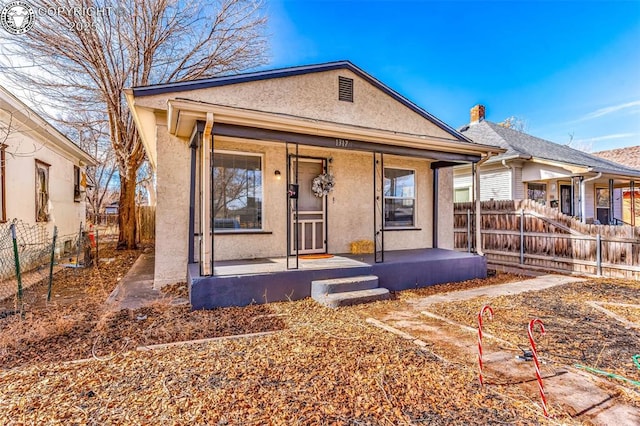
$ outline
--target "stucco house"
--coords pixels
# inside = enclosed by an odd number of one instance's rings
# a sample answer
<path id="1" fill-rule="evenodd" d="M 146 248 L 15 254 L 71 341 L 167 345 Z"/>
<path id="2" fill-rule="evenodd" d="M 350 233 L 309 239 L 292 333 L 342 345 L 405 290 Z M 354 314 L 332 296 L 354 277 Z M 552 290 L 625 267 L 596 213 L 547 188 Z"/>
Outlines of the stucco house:
<path id="1" fill-rule="evenodd" d="M 640 188 L 637 187 L 635 182 L 632 180 L 628 188 L 616 188 L 614 191 L 614 199 L 615 211 L 622 212 L 622 221 L 633 226 L 640 226 Z M 630 147 L 594 152 L 593 155 L 639 170 L 640 170 L 640 145 Z"/>
<path id="2" fill-rule="evenodd" d="M 478 168 L 480 179 L 480 200 L 532 199 L 549 206 L 558 208 L 562 213 L 579 218 L 586 223 L 616 224 L 622 221 L 622 211 L 614 200 L 615 189 L 632 187 L 635 181 L 640 180 L 640 170 L 527 134 L 486 120 L 484 106 L 476 105 L 471 110 L 471 119 L 469 124 L 460 129 L 461 134 L 478 143 L 502 147 L 506 151 L 488 159 Z M 454 198 L 456 202 L 472 201 L 474 169 L 469 165 L 454 167 Z"/>
<path id="3" fill-rule="evenodd" d="M 0 86 L 0 222 L 9 222 L 14 219 L 18 219 L 29 224 L 39 225 L 48 231 L 49 236 L 53 236 L 53 226 L 57 226 L 61 244 L 77 236 L 80 224 L 85 221 L 85 191 L 86 187 L 85 168 L 95 164 L 95 160 L 6 89 Z"/>
<path id="4" fill-rule="evenodd" d="M 157 178 L 155 287 L 188 280 L 192 307 L 197 308 L 303 298 L 311 294 L 311 281 L 374 274 L 382 287 L 397 289 L 486 275 L 486 264 L 482 257 L 453 252 L 452 199 L 452 166 L 480 161 L 489 151 L 500 152 L 498 148 L 478 145 L 348 61 L 327 63 L 129 89 L 125 94 Z M 368 242 L 373 253 L 352 255 L 353 247 L 366 247 Z"/>

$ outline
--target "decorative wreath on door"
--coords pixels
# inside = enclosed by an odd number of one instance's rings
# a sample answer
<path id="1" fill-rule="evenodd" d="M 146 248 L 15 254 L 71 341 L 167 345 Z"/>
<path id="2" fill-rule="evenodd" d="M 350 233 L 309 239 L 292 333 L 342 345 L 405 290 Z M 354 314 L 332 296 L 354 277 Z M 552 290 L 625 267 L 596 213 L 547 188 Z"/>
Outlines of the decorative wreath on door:
<path id="1" fill-rule="evenodd" d="M 334 190 L 335 183 L 335 179 L 332 173 L 323 173 L 313 179 L 312 186 L 312 191 L 316 197 L 323 197 L 327 195 Z"/>

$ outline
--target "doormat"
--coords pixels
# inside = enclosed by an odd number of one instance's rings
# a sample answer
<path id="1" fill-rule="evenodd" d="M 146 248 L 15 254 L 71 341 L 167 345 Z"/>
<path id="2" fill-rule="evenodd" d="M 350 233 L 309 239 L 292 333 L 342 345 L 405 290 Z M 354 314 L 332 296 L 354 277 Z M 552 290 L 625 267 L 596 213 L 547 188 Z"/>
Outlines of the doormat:
<path id="1" fill-rule="evenodd" d="M 334 255 L 330 254 L 310 254 L 306 255 L 300 255 L 299 258 L 302 259 L 306 260 L 321 259 L 325 259 L 334 257 Z"/>

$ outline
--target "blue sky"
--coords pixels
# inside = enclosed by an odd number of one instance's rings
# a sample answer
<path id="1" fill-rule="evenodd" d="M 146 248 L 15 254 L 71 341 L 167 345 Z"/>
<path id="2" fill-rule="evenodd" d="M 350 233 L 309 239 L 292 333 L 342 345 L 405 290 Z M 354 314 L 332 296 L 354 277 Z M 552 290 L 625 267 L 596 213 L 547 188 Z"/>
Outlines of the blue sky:
<path id="1" fill-rule="evenodd" d="M 270 0 L 267 4 L 271 45 L 271 61 L 266 69 L 347 59 L 455 128 L 469 122 L 469 108 L 478 103 L 486 105 L 488 121 L 500 122 L 511 115 L 524 119 L 528 133 L 559 143 L 568 143 L 572 139 L 572 147 L 595 151 L 640 144 L 640 1 L 538 1 L 534 2 L 492 1 L 345 1 Z"/>

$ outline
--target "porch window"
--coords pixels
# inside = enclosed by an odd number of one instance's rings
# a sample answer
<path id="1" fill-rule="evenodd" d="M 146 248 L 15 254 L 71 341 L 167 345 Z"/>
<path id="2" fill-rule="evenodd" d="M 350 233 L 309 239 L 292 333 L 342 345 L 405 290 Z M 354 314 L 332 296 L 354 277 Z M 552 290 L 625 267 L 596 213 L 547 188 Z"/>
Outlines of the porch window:
<path id="1" fill-rule="evenodd" d="M 527 183 L 527 198 L 535 201 L 541 204 L 546 204 L 547 194 L 546 190 L 548 185 L 540 183 Z"/>
<path id="2" fill-rule="evenodd" d="M 214 195 L 213 204 L 214 230 L 223 231 L 262 230 L 262 159 L 261 155 L 239 153 L 215 152 L 213 156 L 213 187 Z"/>
<path id="3" fill-rule="evenodd" d="M 35 179 L 36 185 L 35 191 L 36 201 L 36 222 L 47 222 L 49 219 L 49 165 L 40 161 L 36 160 L 35 174 L 36 173 Z"/>
<path id="4" fill-rule="evenodd" d="M 415 226 L 415 170 L 409 170 L 388 168 L 384 168 L 384 193 L 385 215 L 385 228 L 411 227 Z"/>

